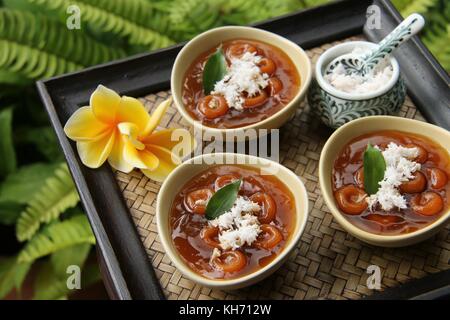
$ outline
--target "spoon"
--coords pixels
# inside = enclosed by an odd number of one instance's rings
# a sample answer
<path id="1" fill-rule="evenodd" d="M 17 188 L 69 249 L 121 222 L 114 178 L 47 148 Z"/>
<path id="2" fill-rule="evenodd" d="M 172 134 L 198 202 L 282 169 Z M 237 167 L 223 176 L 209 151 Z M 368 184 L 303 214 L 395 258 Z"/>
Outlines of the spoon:
<path id="1" fill-rule="evenodd" d="M 371 72 L 385 57 L 390 55 L 395 49 L 408 40 L 422 29 L 425 23 L 424 19 L 420 14 L 414 13 L 409 16 L 381 41 L 379 42 L 378 47 L 361 56 L 350 53 L 342 55 L 334 59 L 326 68 L 325 74 L 329 76 L 337 66 L 341 65 L 344 67 L 346 75 L 358 75 L 363 77 Z"/>

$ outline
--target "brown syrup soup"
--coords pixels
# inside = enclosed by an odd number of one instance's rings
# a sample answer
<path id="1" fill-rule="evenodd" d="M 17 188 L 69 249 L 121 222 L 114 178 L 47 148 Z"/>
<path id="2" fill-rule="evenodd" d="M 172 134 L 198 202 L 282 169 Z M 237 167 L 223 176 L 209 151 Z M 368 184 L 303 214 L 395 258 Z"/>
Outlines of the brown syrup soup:
<path id="1" fill-rule="evenodd" d="M 174 245 L 184 261 L 194 272 L 211 279 L 234 279 L 254 272 L 264 267 L 276 258 L 284 248 L 290 237 L 295 226 L 295 204 L 294 197 L 286 186 L 273 175 L 260 175 L 259 171 L 250 167 L 238 165 L 218 165 L 210 168 L 194 177 L 181 188 L 180 192 L 176 195 L 171 208 L 170 221 L 171 234 Z M 245 266 L 236 272 L 226 272 L 210 263 L 214 247 L 207 244 L 201 236 L 202 230 L 208 226 L 208 221 L 203 214 L 194 213 L 189 210 L 186 203 L 186 196 L 194 191 L 206 188 L 214 191 L 217 178 L 231 174 L 242 179 L 239 195 L 249 197 L 256 193 L 261 192 L 269 194 L 276 204 L 276 216 L 269 224 L 276 227 L 282 235 L 282 240 L 275 246 L 269 250 L 258 247 L 245 245 L 237 250 L 244 254 L 246 258 Z"/>
<path id="2" fill-rule="evenodd" d="M 264 120 L 281 110 L 285 106 L 295 97 L 300 87 L 300 77 L 291 59 L 282 51 L 278 48 L 266 43 L 250 40 L 230 40 L 222 43 L 222 48 L 226 58 L 228 65 L 230 65 L 230 54 L 228 54 L 230 46 L 237 45 L 251 45 L 257 49 L 257 54 L 272 60 L 276 66 L 276 70 L 270 77 L 275 77 L 281 81 L 282 87 L 281 91 L 276 94 L 271 95 L 267 90 L 269 96 L 265 103 L 257 107 L 250 108 L 240 111 L 230 108 L 225 115 L 212 119 L 208 119 L 200 112 L 198 107 L 200 102 L 205 96 L 203 89 L 202 79 L 204 66 L 209 56 L 215 52 L 217 47 L 212 48 L 200 55 L 192 64 L 187 71 L 184 77 L 182 92 L 182 97 L 183 103 L 189 113 L 193 118 L 202 122 L 205 126 L 223 129 L 244 127 Z"/>
<path id="3" fill-rule="evenodd" d="M 409 147 L 413 145 L 425 148 L 427 156 L 421 166 L 420 172 L 426 177 L 426 187 L 422 192 L 430 191 L 439 194 L 443 201 L 443 208 L 435 214 L 425 215 L 415 212 L 411 207 L 411 199 L 418 194 L 415 193 L 401 192 L 407 200 L 407 208 L 400 210 L 396 208 L 388 212 L 384 211 L 378 206 L 372 210 L 368 208 L 360 214 L 343 214 L 351 223 L 363 230 L 376 234 L 395 235 L 409 233 L 421 229 L 437 220 L 448 210 L 450 195 L 450 184 L 447 179 L 445 185 L 433 189 L 431 179 L 428 169 L 437 168 L 443 171 L 447 177 L 450 177 L 450 158 L 448 152 L 438 144 L 425 137 L 414 134 L 396 131 L 380 131 L 378 132 L 359 136 L 348 143 L 340 152 L 334 163 L 332 177 L 332 185 L 336 201 L 336 191 L 345 186 L 354 186 L 363 187 L 357 177 L 357 172 L 363 165 L 363 154 L 368 144 L 377 145 L 383 150 L 391 142 Z"/>

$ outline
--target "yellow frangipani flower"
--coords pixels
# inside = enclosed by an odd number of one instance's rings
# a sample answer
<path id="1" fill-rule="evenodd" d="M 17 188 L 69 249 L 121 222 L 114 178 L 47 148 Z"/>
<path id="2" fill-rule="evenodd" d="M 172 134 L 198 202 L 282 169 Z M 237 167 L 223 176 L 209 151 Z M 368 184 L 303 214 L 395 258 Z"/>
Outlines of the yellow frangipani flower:
<path id="1" fill-rule="evenodd" d="M 172 140 L 173 129 L 154 132 L 167 108 L 171 104 L 171 99 L 165 101 L 158 106 L 151 117 L 140 101 L 134 98 L 124 96 L 120 97 L 117 93 L 101 85 L 91 94 L 90 105 L 79 109 L 70 117 L 64 128 L 66 135 L 71 139 L 77 142 L 77 149 L 83 164 L 91 168 L 98 168 L 107 160 L 113 168 L 125 172 L 131 172 L 135 167 L 140 169 L 151 178 L 160 181 L 180 162 L 180 158 L 191 151 L 194 145 L 190 135 L 186 129 L 189 139 L 184 139 L 181 143 L 183 152 L 179 152 L 179 156 L 171 151 L 180 142 Z"/>
<path id="2" fill-rule="evenodd" d="M 79 109 L 72 115 L 65 125 L 64 130 L 67 136 L 71 139 L 77 141 L 77 149 L 83 164 L 91 168 L 99 168 L 109 156 L 109 163 L 115 168 L 125 172 L 129 172 L 133 169 L 132 166 L 123 161 L 120 150 L 123 146 L 117 125 L 122 122 L 130 122 L 135 124 L 140 130 L 144 130 L 151 118 L 141 103 L 137 99 L 125 96 L 121 97 L 114 91 L 103 86 L 99 85 L 90 98 L 90 106 L 86 106 Z"/>
<path id="3" fill-rule="evenodd" d="M 137 168 L 140 168 L 145 175 L 154 180 L 161 181 L 180 163 L 182 158 L 191 152 L 195 147 L 195 141 L 187 130 L 181 129 L 166 129 L 155 132 L 154 131 L 170 103 L 170 99 L 160 104 L 152 115 L 151 120 L 144 131 L 140 132 L 138 126 L 132 123 L 120 123 L 118 127 L 120 132 L 124 138 L 124 142 L 123 157 L 126 162 Z"/>

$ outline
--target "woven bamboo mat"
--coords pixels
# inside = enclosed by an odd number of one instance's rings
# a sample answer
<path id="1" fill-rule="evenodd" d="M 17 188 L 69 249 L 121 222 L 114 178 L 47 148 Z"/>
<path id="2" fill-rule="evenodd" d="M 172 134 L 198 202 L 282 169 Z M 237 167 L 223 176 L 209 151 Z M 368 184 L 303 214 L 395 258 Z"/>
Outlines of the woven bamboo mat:
<path id="1" fill-rule="evenodd" d="M 155 215 L 156 199 L 160 184 L 150 180 L 137 170 L 127 174 L 116 172 L 117 180 L 130 211 L 143 244 L 154 267 L 167 299 L 338 299 L 356 299 L 374 293 L 365 286 L 368 275 L 365 271 L 369 265 L 378 265 L 381 269 L 382 288 L 394 287 L 411 279 L 420 278 L 428 274 L 449 269 L 450 251 L 450 226 L 431 239 L 415 246 L 397 249 L 388 249 L 367 245 L 347 234 L 333 219 L 322 198 L 318 181 L 318 164 L 320 152 L 331 131 L 325 127 L 312 115 L 306 102 L 297 111 L 295 118 L 281 128 L 280 135 L 280 162 L 299 176 L 304 182 L 308 192 L 310 201 L 310 215 L 303 236 L 287 262 L 271 277 L 251 287 L 235 291 L 219 291 L 203 287 L 185 278 L 172 264 L 165 252 L 158 238 Z M 172 105 L 161 123 L 161 127 L 189 127 Z M 170 95 L 169 90 L 147 95 L 142 99 L 149 111 Z M 420 120 L 424 120 L 408 97 L 400 112 L 400 116 Z M 308 55 L 314 64 L 322 52 L 338 42 L 334 42 L 308 51 Z"/>

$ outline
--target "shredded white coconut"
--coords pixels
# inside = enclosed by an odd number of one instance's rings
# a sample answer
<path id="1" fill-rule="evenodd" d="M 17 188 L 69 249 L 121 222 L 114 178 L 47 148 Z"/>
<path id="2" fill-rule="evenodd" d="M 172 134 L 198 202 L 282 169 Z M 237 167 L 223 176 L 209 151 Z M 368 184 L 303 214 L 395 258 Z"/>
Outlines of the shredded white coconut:
<path id="1" fill-rule="evenodd" d="M 254 242 L 261 231 L 259 222 L 257 216 L 253 215 L 256 212 L 260 211 L 261 207 L 257 204 L 243 197 L 238 197 L 232 208 L 215 219 L 209 222 L 211 226 L 219 227 L 219 234 L 218 238 L 220 243 L 221 248 L 225 250 L 230 249 L 236 249 L 241 247 L 246 244 L 250 245 Z"/>
<path id="2" fill-rule="evenodd" d="M 338 90 L 348 93 L 352 93 L 361 94 L 375 91 L 386 85 L 388 81 L 392 78 L 393 72 L 392 66 L 386 61 L 379 65 L 370 73 L 364 76 L 356 75 L 355 74 L 347 75 L 345 71 L 345 67 L 340 63 L 331 73 L 324 76 L 325 80 Z M 357 48 L 351 53 L 358 56 L 363 55 L 368 52 Z"/>
<path id="3" fill-rule="evenodd" d="M 230 66 L 227 73 L 224 78 L 216 83 L 214 89 L 213 94 L 219 94 L 223 95 L 227 102 L 229 107 L 238 110 L 243 110 L 244 99 L 243 95 L 244 91 L 250 97 L 257 95 L 258 93 L 268 85 L 268 80 L 269 76 L 265 73 L 261 73 L 260 69 L 258 65 L 262 58 L 254 52 L 253 53 L 247 52 L 239 58 L 232 58 Z"/>
<path id="4" fill-rule="evenodd" d="M 421 164 L 410 160 L 418 156 L 419 149 L 415 148 L 407 148 L 391 142 L 382 153 L 386 163 L 386 169 L 383 180 L 379 182 L 380 187 L 377 193 L 372 195 L 368 199 L 369 205 L 372 209 L 378 202 L 383 210 L 388 211 L 394 208 L 404 209 L 407 207 L 405 198 L 400 193 L 398 188 L 403 183 L 414 177 L 412 174 L 421 168 Z"/>

